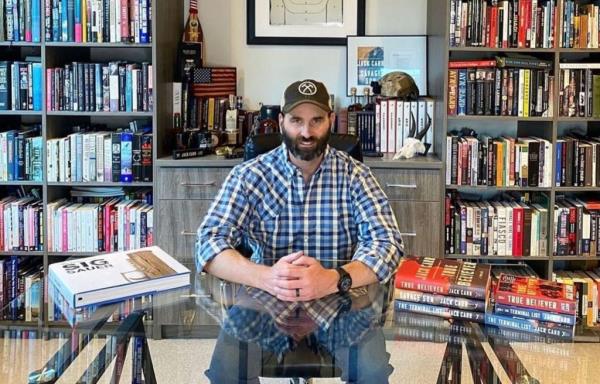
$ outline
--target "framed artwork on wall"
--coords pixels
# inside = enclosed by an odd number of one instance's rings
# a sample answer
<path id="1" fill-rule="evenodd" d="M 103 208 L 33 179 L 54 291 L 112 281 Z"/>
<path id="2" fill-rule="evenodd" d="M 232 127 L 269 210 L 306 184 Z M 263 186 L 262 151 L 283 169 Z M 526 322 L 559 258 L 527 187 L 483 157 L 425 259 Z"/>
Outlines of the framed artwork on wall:
<path id="1" fill-rule="evenodd" d="M 346 45 L 346 36 L 351 35 L 365 35 L 365 0 L 309 0 L 300 2 L 296 0 L 247 0 L 247 45 Z"/>
<path id="2" fill-rule="evenodd" d="M 357 88 L 358 94 L 362 95 L 364 88 L 370 88 L 371 81 L 378 81 L 381 77 L 390 72 L 397 71 L 405 72 L 413 78 L 419 89 L 420 95 L 427 95 L 427 36 L 422 35 L 414 36 L 348 36 L 347 41 L 347 95 L 350 96 L 350 89 L 353 87 Z"/>

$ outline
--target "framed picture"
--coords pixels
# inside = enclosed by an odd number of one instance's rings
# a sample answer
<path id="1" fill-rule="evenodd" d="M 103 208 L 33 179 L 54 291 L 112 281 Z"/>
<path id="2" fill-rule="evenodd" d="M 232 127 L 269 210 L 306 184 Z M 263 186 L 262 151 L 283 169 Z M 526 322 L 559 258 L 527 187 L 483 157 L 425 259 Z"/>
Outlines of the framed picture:
<path id="1" fill-rule="evenodd" d="M 421 95 L 427 95 L 427 36 L 423 35 L 416 36 L 348 36 L 347 41 L 347 95 L 350 96 L 350 89 L 353 87 L 357 88 L 357 94 L 362 95 L 365 87 L 373 91 L 370 85 L 372 81 L 377 81 L 388 72 L 399 71 L 407 73 L 413 77 Z"/>
<path id="2" fill-rule="evenodd" d="M 247 44 L 274 45 L 345 45 L 347 35 L 364 35 L 365 29 L 365 0 L 312 0 L 308 1 L 286 0 L 247 0 Z"/>

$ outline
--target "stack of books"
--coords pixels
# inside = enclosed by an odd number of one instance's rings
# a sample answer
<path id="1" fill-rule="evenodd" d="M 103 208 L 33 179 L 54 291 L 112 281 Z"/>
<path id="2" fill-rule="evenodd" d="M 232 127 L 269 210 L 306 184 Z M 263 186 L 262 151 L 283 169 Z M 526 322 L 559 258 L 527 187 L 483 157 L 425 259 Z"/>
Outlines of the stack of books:
<path id="1" fill-rule="evenodd" d="M 576 303 L 574 286 L 532 277 L 518 276 L 506 274 L 501 274 L 494 292 L 494 298 L 495 304 L 493 313 L 485 313 L 485 324 L 490 325 L 562 338 L 572 339 L 576 322 Z"/>
<path id="2" fill-rule="evenodd" d="M 576 308 L 577 324 L 593 327 L 597 326 L 599 321 L 598 311 L 599 305 L 600 271 L 600 267 L 593 270 L 557 271 L 553 273 L 553 280 L 557 282 L 572 286 L 577 300 Z"/>
<path id="3" fill-rule="evenodd" d="M 395 306 L 396 310 L 432 315 L 449 319 L 450 318 L 481 322 L 485 320 L 485 310 L 488 304 L 490 283 L 490 265 L 427 257 L 403 259 L 396 274 L 395 287 Z"/>

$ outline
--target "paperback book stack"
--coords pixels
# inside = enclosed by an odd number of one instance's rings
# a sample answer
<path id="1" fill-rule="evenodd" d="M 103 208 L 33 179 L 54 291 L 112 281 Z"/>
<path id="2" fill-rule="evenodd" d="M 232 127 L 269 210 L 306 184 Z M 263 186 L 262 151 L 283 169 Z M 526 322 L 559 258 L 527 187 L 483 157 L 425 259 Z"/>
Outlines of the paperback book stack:
<path id="1" fill-rule="evenodd" d="M 501 274 L 494 293 L 495 304 L 493 313 L 486 313 L 484 322 L 488 325 L 569 339 L 573 337 L 576 320 L 576 306 L 575 293 L 573 286 L 556 282 L 530 277 Z"/>
<path id="2" fill-rule="evenodd" d="M 452 318 L 479 322 L 483 322 L 488 301 L 490 284 L 490 265 L 427 257 L 403 259 L 396 274 L 395 287 L 395 310 L 432 315 L 448 319 Z"/>

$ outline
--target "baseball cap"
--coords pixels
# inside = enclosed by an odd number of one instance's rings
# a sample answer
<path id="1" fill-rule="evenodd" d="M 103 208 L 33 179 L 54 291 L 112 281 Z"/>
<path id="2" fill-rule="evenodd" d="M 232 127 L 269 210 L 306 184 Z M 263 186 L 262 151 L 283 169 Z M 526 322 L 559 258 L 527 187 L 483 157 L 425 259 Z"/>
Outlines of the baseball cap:
<path id="1" fill-rule="evenodd" d="M 324 84 L 315 80 L 305 79 L 306 80 L 297 81 L 289 85 L 285 90 L 281 106 L 282 113 L 287 113 L 297 106 L 303 103 L 310 103 L 315 105 L 328 112 L 332 111 L 329 94 Z"/>

